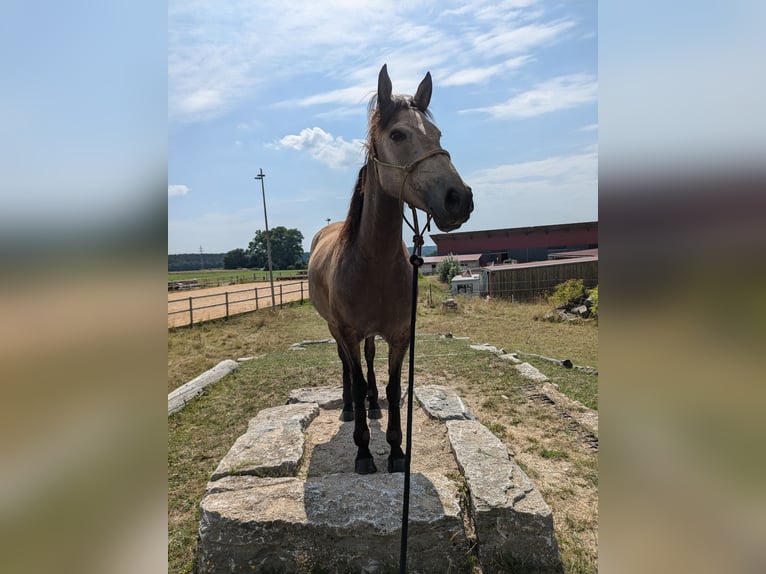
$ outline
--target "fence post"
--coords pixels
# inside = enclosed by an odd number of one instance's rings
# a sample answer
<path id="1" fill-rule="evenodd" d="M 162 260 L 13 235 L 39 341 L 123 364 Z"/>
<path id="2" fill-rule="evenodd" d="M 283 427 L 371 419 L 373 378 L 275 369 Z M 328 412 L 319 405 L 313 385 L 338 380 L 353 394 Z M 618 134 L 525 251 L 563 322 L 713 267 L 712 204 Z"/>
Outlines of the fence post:
<path id="1" fill-rule="evenodd" d="M 305 303 L 304 302 L 304 296 L 303 281 L 301 281 L 300 284 L 301 300 L 301 304 Z"/>
<path id="2" fill-rule="evenodd" d="M 280 306 L 281 309 L 283 306 L 282 284 L 280 281 L 279 288 Z"/>
<path id="3" fill-rule="evenodd" d="M 259 309 L 258 294 L 258 287 L 254 288 L 255 295 L 256 309 L 257 310 Z"/>
<path id="4" fill-rule="evenodd" d="M 189 298 L 189 308 L 190 322 L 190 326 L 194 325 L 193 324 L 193 303 L 191 295 Z"/>
<path id="5" fill-rule="evenodd" d="M 230 319 L 229 318 L 229 291 L 225 292 L 225 296 L 226 314 L 226 320 Z"/>

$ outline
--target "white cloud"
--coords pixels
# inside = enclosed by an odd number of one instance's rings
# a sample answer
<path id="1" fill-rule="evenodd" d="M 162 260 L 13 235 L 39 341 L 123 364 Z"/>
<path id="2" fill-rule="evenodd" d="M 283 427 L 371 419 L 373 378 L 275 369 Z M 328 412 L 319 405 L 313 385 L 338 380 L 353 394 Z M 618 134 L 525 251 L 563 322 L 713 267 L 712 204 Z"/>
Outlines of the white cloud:
<path id="1" fill-rule="evenodd" d="M 595 102 L 597 98 L 597 83 L 594 77 L 584 74 L 574 74 L 554 78 L 536 85 L 531 89 L 511 98 L 504 103 L 486 107 L 463 110 L 459 113 L 476 112 L 487 113 L 495 118 L 502 119 L 517 117 L 531 117 Z"/>
<path id="2" fill-rule="evenodd" d="M 310 95 L 285 93 L 282 102 L 306 106 L 325 104 L 348 106 L 366 102 L 375 86 L 374 80 L 382 62 L 388 62 L 396 91 L 413 92 L 426 69 L 438 71 L 443 85 L 463 85 L 483 82 L 491 77 L 524 64 L 524 59 L 505 61 L 510 55 L 531 58 L 528 54 L 538 46 L 554 43 L 576 23 L 570 19 L 547 21 L 534 0 L 514 0 L 503 2 L 476 2 L 463 14 L 465 7 L 443 11 L 440 17 L 453 21 L 448 28 L 434 20 L 432 2 L 376 3 L 371 9 L 351 0 L 301 1 L 291 2 L 290 17 L 285 17 L 284 7 L 278 3 L 256 3 L 235 0 L 223 6 L 210 0 L 193 0 L 183 3 L 172 0 L 169 6 L 169 37 L 168 74 L 170 115 L 172 119 L 195 120 L 211 118 L 238 104 L 259 90 L 299 77 L 333 78 L 342 88 Z M 477 30 L 476 21 L 485 23 Z"/>
<path id="3" fill-rule="evenodd" d="M 497 75 L 520 68 L 532 60 L 532 57 L 528 55 L 522 55 L 491 66 L 481 67 L 472 67 L 450 71 L 445 71 L 439 74 L 438 79 L 439 86 L 459 86 L 463 85 L 481 83 L 486 81 Z"/>
<path id="4" fill-rule="evenodd" d="M 502 55 L 525 52 L 539 45 L 551 43 L 557 39 L 561 34 L 574 26 L 574 22 L 570 20 L 561 20 L 561 21 L 539 24 L 535 23 L 509 29 L 506 25 L 500 26 L 487 33 L 479 35 L 474 39 L 474 47 L 478 53 L 490 53 L 494 55 Z"/>
<path id="5" fill-rule="evenodd" d="M 181 196 L 186 195 L 189 191 L 189 187 L 185 185 L 180 184 L 168 185 L 168 196 Z"/>
<path id="6" fill-rule="evenodd" d="M 566 156 L 556 156 L 539 160 L 497 166 L 478 171 L 466 178 L 474 190 L 490 195 L 513 193 L 564 192 L 586 193 L 595 195 L 597 191 L 598 165 L 598 152 L 596 146 L 590 146 L 582 153 Z"/>
<path id="7" fill-rule="evenodd" d="M 304 128 L 298 135 L 286 135 L 273 145 L 276 149 L 285 148 L 308 152 L 312 158 L 325 164 L 334 169 L 342 168 L 361 161 L 363 156 L 363 148 L 364 142 L 360 140 L 347 141 L 340 137 L 335 137 L 318 127 Z"/>

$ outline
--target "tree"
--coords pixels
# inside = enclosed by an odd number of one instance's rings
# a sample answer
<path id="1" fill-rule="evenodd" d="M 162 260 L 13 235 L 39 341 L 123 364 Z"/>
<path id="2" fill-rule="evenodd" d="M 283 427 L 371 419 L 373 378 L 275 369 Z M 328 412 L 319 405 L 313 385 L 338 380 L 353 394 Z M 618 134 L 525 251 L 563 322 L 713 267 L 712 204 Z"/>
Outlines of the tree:
<path id="1" fill-rule="evenodd" d="M 245 267 L 247 266 L 247 256 L 245 250 L 241 248 L 237 248 L 228 252 L 224 255 L 223 262 L 224 269 L 235 269 Z"/>
<path id="2" fill-rule="evenodd" d="M 449 284 L 452 278 L 460 273 L 459 264 L 451 253 L 439 263 L 436 268 L 436 272 L 437 272 L 441 281 Z"/>
<path id="3" fill-rule="evenodd" d="M 279 226 L 270 230 L 269 234 L 271 245 L 272 264 L 275 269 L 289 269 L 303 266 L 302 258 L 303 254 L 303 249 L 302 245 L 303 235 L 298 229 L 288 229 L 283 226 Z M 254 237 L 250 242 L 247 249 L 247 254 L 250 260 L 247 266 L 254 267 L 264 267 L 268 266 L 266 235 L 264 231 L 257 230 Z"/>

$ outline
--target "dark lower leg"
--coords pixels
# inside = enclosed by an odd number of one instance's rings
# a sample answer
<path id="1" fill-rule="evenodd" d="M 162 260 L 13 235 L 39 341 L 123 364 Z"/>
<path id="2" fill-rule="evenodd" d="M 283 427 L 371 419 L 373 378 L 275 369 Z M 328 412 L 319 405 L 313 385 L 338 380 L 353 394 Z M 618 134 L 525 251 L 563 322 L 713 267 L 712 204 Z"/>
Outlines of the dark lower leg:
<path id="1" fill-rule="evenodd" d="M 342 381 L 343 389 L 342 393 L 343 407 L 341 412 L 340 419 L 343 422 L 349 422 L 354 420 L 353 409 L 353 402 L 351 388 L 351 379 L 350 370 L 347 359 L 344 355 L 340 347 L 338 347 L 338 354 L 342 363 Z"/>
<path id="2" fill-rule="evenodd" d="M 389 403 L 388 410 L 388 422 L 386 434 L 386 439 L 390 446 L 390 453 L 388 463 L 388 472 L 405 472 L 405 455 L 401 447 L 402 443 L 402 434 L 400 412 L 401 390 L 401 372 L 402 364 L 408 345 L 407 338 L 403 338 L 396 344 L 389 344 L 389 382 L 386 389 L 387 398 Z"/>
<path id="3" fill-rule="evenodd" d="M 404 453 L 401 448 L 402 440 L 402 435 L 399 403 L 401 395 L 401 390 L 400 381 L 397 379 L 389 382 L 386 391 L 389 405 L 388 410 L 389 415 L 386 435 L 386 439 L 390 446 L 390 453 L 388 463 L 388 472 L 404 472 Z"/>
<path id="4" fill-rule="evenodd" d="M 369 448 L 370 434 L 367 424 L 365 402 L 367 387 L 360 368 L 354 370 L 354 376 L 352 376 L 352 391 L 354 406 L 354 431 L 353 435 L 355 444 L 358 448 L 357 455 L 355 461 L 355 472 L 359 474 L 368 474 L 376 472 L 376 468 Z"/>
<path id="5" fill-rule="evenodd" d="M 375 336 L 370 336 L 365 339 L 364 349 L 365 359 L 367 367 L 367 396 L 369 403 L 368 417 L 371 419 L 380 419 L 382 415 L 378 401 L 378 389 L 376 383 L 376 379 L 374 371 L 375 345 Z"/>

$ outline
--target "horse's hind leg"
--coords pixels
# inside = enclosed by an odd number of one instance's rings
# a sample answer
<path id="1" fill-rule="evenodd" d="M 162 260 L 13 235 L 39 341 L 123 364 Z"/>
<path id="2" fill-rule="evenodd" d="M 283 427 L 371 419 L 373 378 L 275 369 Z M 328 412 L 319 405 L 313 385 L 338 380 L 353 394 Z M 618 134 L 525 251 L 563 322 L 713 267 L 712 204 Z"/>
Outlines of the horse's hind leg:
<path id="1" fill-rule="evenodd" d="M 371 419 L 378 419 L 382 418 L 382 414 L 378 400 L 378 390 L 374 370 L 375 346 L 375 336 L 370 336 L 365 339 L 364 351 L 367 368 L 367 397 L 369 402 L 368 417 Z"/>
<path id="2" fill-rule="evenodd" d="M 342 383 L 343 387 L 342 394 L 343 406 L 339 419 L 343 422 L 349 422 L 354 420 L 353 409 L 353 402 L 351 388 L 351 374 L 349 361 L 345 353 L 343 352 L 340 332 L 332 326 L 329 326 L 337 345 L 337 352 L 342 364 Z"/>

